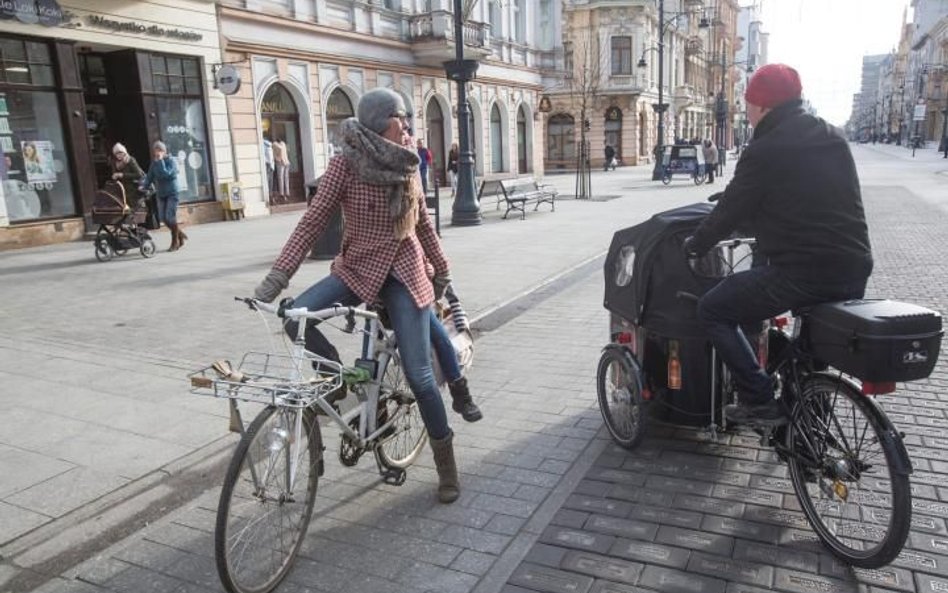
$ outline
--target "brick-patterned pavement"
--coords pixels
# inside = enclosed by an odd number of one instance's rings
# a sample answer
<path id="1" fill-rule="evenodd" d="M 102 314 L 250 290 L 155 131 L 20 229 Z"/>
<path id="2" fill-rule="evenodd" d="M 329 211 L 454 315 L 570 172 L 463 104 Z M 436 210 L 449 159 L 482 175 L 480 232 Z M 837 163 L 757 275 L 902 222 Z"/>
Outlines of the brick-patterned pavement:
<path id="1" fill-rule="evenodd" d="M 607 332 L 600 273 L 595 272 L 480 336 L 472 383 L 485 411 L 485 420 L 469 426 L 452 414 L 464 489 L 455 505 L 438 505 L 434 498 L 435 472 L 427 450 L 401 488 L 381 484 L 369 457 L 353 469 L 343 469 L 336 460 L 337 432 L 325 429 L 328 467 L 320 486 L 315 518 L 296 567 L 280 587 L 280 592 L 515 593 L 641 593 L 645 591 L 747 593 L 767 591 L 916 591 L 926 593 L 946 590 L 948 567 L 948 463 L 943 462 L 948 444 L 944 431 L 948 400 L 938 391 L 947 382 L 944 363 L 928 381 L 914 383 L 883 403 L 904 432 L 914 463 L 914 526 L 908 547 L 893 567 L 877 571 L 848 571 L 822 549 L 797 508 L 784 468 L 752 438 L 736 435 L 712 444 L 693 432 L 654 431 L 634 454 L 611 446 L 605 435 L 595 400 L 595 366 Z M 36 589 L 41 592 L 204 592 L 221 590 L 213 560 L 212 535 L 218 489 L 211 489 L 191 503 L 149 525 Z M 942 257 L 947 214 L 899 187 L 867 187 L 865 191 L 877 260 L 872 294 L 911 301 L 945 311 L 945 270 Z"/>
<path id="2" fill-rule="evenodd" d="M 784 466 L 751 435 L 728 435 L 713 444 L 696 432 L 666 429 L 652 430 L 641 447 L 630 453 L 611 444 L 598 458 L 501 591 L 505 593 L 640 593 L 651 590 L 673 593 L 844 592 L 877 593 L 900 591 L 927 593 L 948 591 L 948 471 L 947 396 L 942 391 L 948 384 L 948 359 L 944 356 L 930 379 L 905 385 L 895 395 L 880 397 L 883 407 L 902 431 L 914 465 L 912 531 L 905 550 L 891 566 L 875 570 L 852 569 L 837 562 L 819 543 L 799 508 Z M 913 302 L 942 311 L 948 311 L 948 215 L 900 187 L 864 187 L 876 263 L 868 295 Z"/>

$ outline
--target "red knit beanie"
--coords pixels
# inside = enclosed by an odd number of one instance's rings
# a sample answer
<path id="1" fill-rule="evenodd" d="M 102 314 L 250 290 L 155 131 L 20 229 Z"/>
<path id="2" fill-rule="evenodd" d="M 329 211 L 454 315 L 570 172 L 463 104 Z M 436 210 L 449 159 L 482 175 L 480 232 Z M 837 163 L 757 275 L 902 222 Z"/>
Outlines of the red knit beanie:
<path id="1" fill-rule="evenodd" d="M 766 64 L 756 71 L 748 84 L 745 94 L 745 98 L 748 103 L 764 108 L 771 108 L 791 100 L 800 99 L 802 92 L 802 86 L 798 72 L 794 69 L 784 64 Z"/>

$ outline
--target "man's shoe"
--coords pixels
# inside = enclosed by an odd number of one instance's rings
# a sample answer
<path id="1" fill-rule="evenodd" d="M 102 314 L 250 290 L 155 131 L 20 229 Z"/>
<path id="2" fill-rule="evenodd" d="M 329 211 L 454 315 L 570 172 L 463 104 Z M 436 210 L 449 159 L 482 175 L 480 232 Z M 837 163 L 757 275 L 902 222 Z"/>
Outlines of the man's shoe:
<path id="1" fill-rule="evenodd" d="M 775 427 L 786 424 L 789 419 L 780 401 L 773 399 L 765 403 L 745 405 L 727 405 L 724 409 L 726 419 L 734 424 L 750 426 Z"/>

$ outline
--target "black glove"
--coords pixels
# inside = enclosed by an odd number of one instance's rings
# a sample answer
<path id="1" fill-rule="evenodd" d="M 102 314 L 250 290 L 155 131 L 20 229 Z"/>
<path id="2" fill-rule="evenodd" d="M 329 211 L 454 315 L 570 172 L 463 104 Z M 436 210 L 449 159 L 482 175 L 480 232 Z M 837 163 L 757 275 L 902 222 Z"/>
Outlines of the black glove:
<path id="1" fill-rule="evenodd" d="M 695 240 L 693 236 L 689 236 L 684 239 L 682 246 L 682 250 L 685 255 L 688 259 L 695 259 L 699 258 L 704 254 L 698 252 L 695 245 Z"/>
<path id="2" fill-rule="evenodd" d="M 274 267 L 267 275 L 254 291 L 254 298 L 261 301 L 269 303 L 273 301 L 284 289 L 288 287 L 289 277 L 287 273 Z"/>

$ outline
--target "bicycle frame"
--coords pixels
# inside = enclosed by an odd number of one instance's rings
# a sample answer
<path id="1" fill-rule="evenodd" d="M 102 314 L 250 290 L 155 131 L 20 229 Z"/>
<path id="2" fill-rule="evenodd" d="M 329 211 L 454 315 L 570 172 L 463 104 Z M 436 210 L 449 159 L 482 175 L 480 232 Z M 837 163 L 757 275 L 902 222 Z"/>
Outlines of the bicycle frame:
<path id="1" fill-rule="evenodd" d="M 303 413 L 306 408 L 318 406 L 329 419 L 333 421 L 354 444 L 361 448 L 367 448 L 405 413 L 401 409 L 379 428 L 377 411 L 382 378 L 379 374 L 380 369 L 386 368 L 396 349 L 394 334 L 382 327 L 377 313 L 352 307 L 336 306 L 312 312 L 305 308 L 286 308 L 280 304 L 276 306 L 251 299 L 240 299 L 247 303 L 251 308 L 274 314 L 283 319 L 298 321 L 291 354 L 293 362 L 291 381 L 303 381 L 303 365 L 314 360 L 343 374 L 359 369 L 369 372 L 369 379 L 353 383 L 353 389 L 360 404 L 342 415 L 321 396 L 304 405 L 287 406 L 292 426 L 285 427 L 293 433 L 279 436 L 289 441 L 288 446 L 279 447 L 274 453 L 285 451 L 288 457 L 287 470 L 287 482 L 292 492 L 297 477 L 299 446 L 302 441 Z M 363 318 L 361 357 L 357 359 L 354 367 L 347 367 L 305 350 L 305 321 L 310 319 L 322 321 L 345 315 L 347 322 L 346 333 L 354 333 L 356 324 L 355 317 Z M 230 399 L 231 407 L 242 435 L 244 431 L 236 400 Z M 250 467 L 255 483 L 260 483 L 254 467 Z M 354 430 L 350 423 L 358 417 L 358 431 Z"/>

